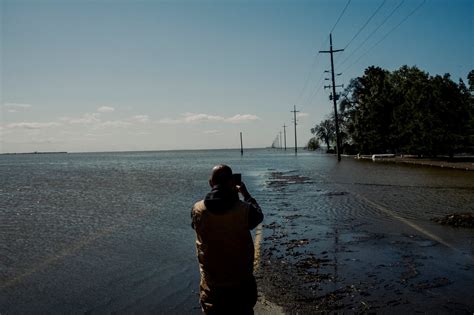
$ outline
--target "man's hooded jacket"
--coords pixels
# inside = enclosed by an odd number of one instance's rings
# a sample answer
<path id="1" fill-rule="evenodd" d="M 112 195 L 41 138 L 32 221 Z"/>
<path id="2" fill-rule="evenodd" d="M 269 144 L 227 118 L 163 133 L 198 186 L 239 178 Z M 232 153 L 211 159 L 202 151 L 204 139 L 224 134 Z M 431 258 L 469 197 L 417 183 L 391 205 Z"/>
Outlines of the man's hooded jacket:
<path id="1" fill-rule="evenodd" d="M 254 198 L 243 201 L 240 200 L 237 192 L 223 189 L 219 186 L 214 186 L 204 199 L 194 205 L 192 211 L 192 225 L 196 232 L 196 244 L 201 276 L 201 286 L 210 287 L 229 287 L 237 285 L 253 278 L 254 247 L 250 230 L 256 227 L 263 219 L 263 213 Z"/>

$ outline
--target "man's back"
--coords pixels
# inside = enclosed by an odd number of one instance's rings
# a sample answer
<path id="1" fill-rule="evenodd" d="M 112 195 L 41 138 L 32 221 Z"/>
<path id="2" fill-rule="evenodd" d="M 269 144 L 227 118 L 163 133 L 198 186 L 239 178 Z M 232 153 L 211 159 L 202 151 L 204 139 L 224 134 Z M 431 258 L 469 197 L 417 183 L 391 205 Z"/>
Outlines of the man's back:
<path id="1" fill-rule="evenodd" d="M 231 168 L 223 164 L 214 167 L 209 183 L 212 189 L 206 196 L 204 200 L 195 203 L 192 210 L 192 225 L 196 232 L 196 245 L 201 275 L 200 290 L 200 300 L 203 312 L 207 314 L 253 314 L 253 308 L 257 299 L 257 290 L 256 283 L 253 273 L 254 247 L 250 230 L 256 227 L 263 219 L 263 214 L 256 201 L 252 197 L 239 177 L 234 178 Z M 239 193 L 243 196 L 245 201 L 239 200 Z"/>
<path id="2" fill-rule="evenodd" d="M 248 204 L 239 200 L 231 208 L 218 212 L 214 212 L 210 210 L 205 206 L 204 201 L 197 202 L 193 208 L 193 220 L 195 227 L 197 237 L 196 242 L 200 267 L 201 277 L 208 285 L 215 286 L 232 286 L 252 277 L 253 270 L 254 248 L 248 222 L 249 206 Z"/>

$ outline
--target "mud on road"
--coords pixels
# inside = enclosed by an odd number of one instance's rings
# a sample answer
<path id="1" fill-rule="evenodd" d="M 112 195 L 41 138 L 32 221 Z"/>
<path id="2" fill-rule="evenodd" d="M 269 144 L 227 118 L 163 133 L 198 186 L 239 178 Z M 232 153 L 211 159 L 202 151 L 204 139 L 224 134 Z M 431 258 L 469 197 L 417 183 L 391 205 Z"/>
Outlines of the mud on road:
<path id="1" fill-rule="evenodd" d="M 265 202 L 265 220 L 259 267 L 256 275 L 260 290 L 265 298 L 277 304 L 289 314 L 340 311 L 363 312 L 371 311 L 410 312 L 443 312 L 472 313 L 474 306 L 472 290 L 474 263 L 471 252 L 446 246 L 407 226 L 402 222 L 385 218 L 383 214 L 372 211 L 372 216 L 381 216 L 380 221 L 362 215 L 339 215 L 332 209 L 342 207 L 370 208 L 371 204 L 365 204 L 352 193 L 321 179 L 300 175 L 298 171 L 278 172 L 272 169 L 267 176 L 266 189 L 270 197 Z"/>

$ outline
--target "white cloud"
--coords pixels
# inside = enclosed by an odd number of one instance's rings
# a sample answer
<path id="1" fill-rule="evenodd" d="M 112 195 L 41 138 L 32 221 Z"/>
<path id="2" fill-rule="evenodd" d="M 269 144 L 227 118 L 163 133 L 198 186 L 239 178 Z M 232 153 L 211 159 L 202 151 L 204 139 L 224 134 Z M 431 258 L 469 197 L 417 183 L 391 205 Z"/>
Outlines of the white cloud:
<path id="1" fill-rule="evenodd" d="M 213 129 L 215 130 L 206 130 L 202 132 L 205 134 L 219 134 L 220 132 L 221 131 L 217 130 Z"/>
<path id="2" fill-rule="evenodd" d="M 19 128 L 20 129 L 42 129 L 54 127 L 61 126 L 61 124 L 56 122 L 47 122 L 43 123 L 41 122 L 19 122 L 17 123 L 11 123 L 6 125 L 5 127 L 9 129 Z"/>
<path id="3" fill-rule="evenodd" d="M 22 110 L 26 110 L 32 107 L 33 106 L 29 104 L 13 103 L 4 103 L 3 106 L 7 111 L 7 112 L 12 113 L 17 112 Z"/>
<path id="4" fill-rule="evenodd" d="M 102 113 L 106 113 L 115 111 L 115 108 L 114 107 L 106 106 L 102 106 L 98 108 L 97 107 L 97 112 Z"/>
<path id="5" fill-rule="evenodd" d="M 225 118 L 220 116 L 204 114 L 200 113 L 201 114 L 189 113 L 185 113 L 184 116 L 184 121 L 189 123 L 192 122 L 197 122 L 216 121 L 221 121 L 225 120 Z"/>
<path id="6" fill-rule="evenodd" d="M 252 121 L 260 120 L 260 118 L 258 116 L 249 114 L 238 114 L 226 119 L 226 121 L 233 123 L 237 123 L 241 122 Z"/>
<path id="7" fill-rule="evenodd" d="M 158 121 L 158 123 L 163 124 L 176 124 L 183 123 L 183 121 L 179 119 L 163 118 Z"/>
<path id="8" fill-rule="evenodd" d="M 101 121 L 100 118 L 100 114 L 98 113 L 87 113 L 77 118 L 64 117 L 59 120 L 61 120 L 66 122 L 70 124 L 87 124 L 98 123 Z"/>
<path id="9" fill-rule="evenodd" d="M 132 125 L 132 123 L 127 121 L 117 120 L 113 121 L 105 121 L 100 123 L 100 127 L 106 128 L 109 127 L 127 127 L 131 125 Z"/>
<path id="10" fill-rule="evenodd" d="M 297 118 L 304 118 L 309 116 L 309 114 L 304 112 L 297 113 Z"/>
<path id="11" fill-rule="evenodd" d="M 133 125 L 142 124 L 146 123 L 150 120 L 148 115 L 135 115 L 123 120 L 116 120 L 104 121 L 99 123 L 99 127 L 105 128 L 108 127 L 118 127 L 116 128 L 127 127 Z"/>
<path id="12" fill-rule="evenodd" d="M 145 123 L 149 121 L 149 116 L 147 115 L 134 115 L 136 116 L 132 116 L 129 120 L 133 122 L 141 123 Z"/>
<path id="13" fill-rule="evenodd" d="M 260 120 L 259 116 L 248 114 L 237 114 L 231 117 L 226 117 L 214 115 L 205 114 L 201 113 L 184 113 L 181 118 L 176 119 L 168 118 L 161 119 L 158 123 L 167 124 L 194 123 L 211 122 L 239 123 Z"/>
<path id="14" fill-rule="evenodd" d="M 102 121 L 100 113 L 87 113 L 77 118 L 71 117 L 64 117 L 60 118 L 60 120 L 70 124 L 77 124 L 94 125 L 98 127 L 125 127 L 129 126 L 133 124 L 140 124 L 147 123 L 150 119 L 148 115 L 135 115 L 123 120 L 112 120 Z"/>

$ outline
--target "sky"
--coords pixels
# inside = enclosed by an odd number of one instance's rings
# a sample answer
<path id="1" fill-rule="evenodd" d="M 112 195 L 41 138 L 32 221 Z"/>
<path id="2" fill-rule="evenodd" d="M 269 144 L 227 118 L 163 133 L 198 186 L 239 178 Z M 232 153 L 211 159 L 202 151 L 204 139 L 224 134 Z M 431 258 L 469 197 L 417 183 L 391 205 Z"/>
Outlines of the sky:
<path id="1" fill-rule="evenodd" d="M 294 147 L 293 105 L 298 110 L 297 125 L 298 145 L 302 146 L 311 138 L 310 128 L 325 118 L 334 108 L 323 85 L 328 83 L 324 71 L 330 69 L 330 54 L 319 54 L 318 50 L 329 50 L 329 34 L 332 30 L 333 49 L 346 49 L 335 54 L 336 84 L 348 84 L 351 79 L 362 75 L 365 68 L 372 65 L 393 71 L 403 65 L 416 66 L 432 75 L 450 73 L 454 81 L 463 80 L 474 66 L 474 0 L 366 0 L 220 1 L 56 0 L 0 0 L 0 153 L 44 151 L 65 151 L 72 152 L 240 148 L 239 132 L 243 134 L 244 147 L 269 147 L 286 125 L 288 147 Z"/>

